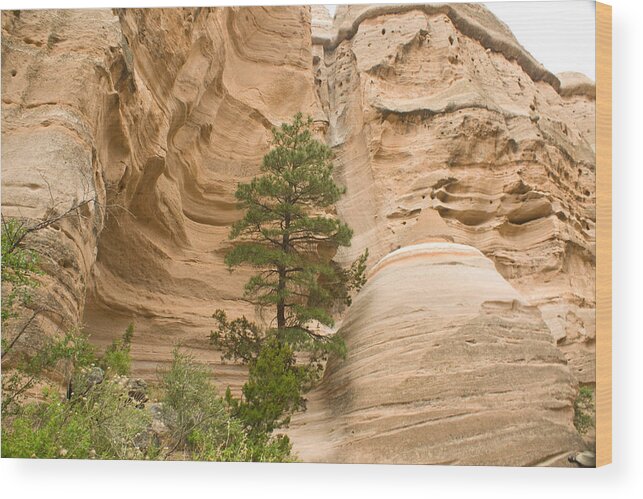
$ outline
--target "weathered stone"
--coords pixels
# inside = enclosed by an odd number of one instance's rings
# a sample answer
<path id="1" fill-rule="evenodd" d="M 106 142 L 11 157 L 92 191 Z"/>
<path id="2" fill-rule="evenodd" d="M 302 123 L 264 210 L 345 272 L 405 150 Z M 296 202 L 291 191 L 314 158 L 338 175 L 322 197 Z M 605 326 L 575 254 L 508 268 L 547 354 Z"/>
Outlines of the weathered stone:
<path id="1" fill-rule="evenodd" d="M 566 465 L 569 452 L 583 450 L 585 445 L 572 425 L 574 391 L 572 374 L 536 307 L 527 306 L 515 289 L 497 273 L 492 262 L 472 247 L 450 243 L 425 243 L 396 250 L 373 267 L 369 280 L 348 311 L 339 331 L 349 352 L 346 360 L 330 359 L 321 385 L 308 395 L 308 411 L 295 417 L 289 431 L 296 452 L 303 461 L 362 463 L 403 463 L 515 465 Z"/>
<path id="2" fill-rule="evenodd" d="M 575 378 L 586 383 L 594 382 L 595 188 L 594 122 L 595 105 L 592 81 L 576 74 L 553 75 L 531 58 L 504 25 L 479 4 L 437 4 L 433 5 L 370 5 L 338 6 L 334 24 L 335 34 L 327 42 L 328 23 L 313 40 L 326 47 L 315 68 L 320 101 L 327 101 L 328 140 L 337 154 L 338 179 L 347 186 L 347 195 L 339 201 L 338 213 L 356 231 L 350 248 L 341 250 L 336 259 L 348 263 L 368 247 L 372 264 L 398 247 L 434 238 L 470 245 L 479 249 L 492 260 L 500 273 L 532 304 L 536 305 L 573 367 Z"/>
<path id="3" fill-rule="evenodd" d="M 262 156 L 268 151 L 271 127 L 291 119 L 297 111 L 319 116 L 313 82 L 309 7 L 82 10 L 3 12 L 2 200 L 4 216 L 44 217 L 53 203 L 59 212 L 88 196 L 97 195 L 98 203 L 29 239 L 42 255 L 46 273 L 38 300 L 57 312 L 34 326 L 34 334 L 46 329 L 48 333 L 83 321 L 94 342 L 104 349 L 131 322 L 136 322 L 136 336 L 131 350 L 133 375 L 154 380 L 159 363 L 168 362 L 178 339 L 203 362 L 214 363 L 220 384 L 238 387 L 243 382 L 245 369 L 221 365 L 207 343 L 214 309 L 225 308 L 231 315 L 254 314 L 254 307 L 241 299 L 248 270 L 231 276 L 223 262 L 230 223 L 240 217 L 234 196 L 237 183 L 258 174 Z"/>
<path id="4" fill-rule="evenodd" d="M 128 391 L 128 395 L 131 400 L 135 402 L 138 407 L 143 407 L 148 400 L 147 389 L 147 383 L 143 379 L 139 378 L 127 379 L 126 387 Z"/>

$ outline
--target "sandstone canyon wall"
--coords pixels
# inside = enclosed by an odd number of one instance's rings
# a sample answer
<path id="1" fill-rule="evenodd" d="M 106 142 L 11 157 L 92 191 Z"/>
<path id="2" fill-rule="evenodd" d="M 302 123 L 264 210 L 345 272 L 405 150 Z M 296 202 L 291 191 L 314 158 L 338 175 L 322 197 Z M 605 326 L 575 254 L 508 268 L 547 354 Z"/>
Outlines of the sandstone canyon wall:
<path id="1" fill-rule="evenodd" d="M 328 99 L 329 143 L 337 150 L 339 176 L 351 193 L 340 202 L 339 212 L 357 232 L 352 249 L 345 255 L 348 260 L 368 246 L 373 263 L 396 248 L 433 236 L 479 248 L 514 287 L 540 309 L 548 326 L 567 354 L 578 378 L 585 382 L 594 381 L 594 309 L 595 215 L 594 102 L 590 87 L 579 76 L 567 75 L 561 90 L 561 80 L 544 69 L 523 50 L 505 26 L 480 5 L 453 5 L 423 7 L 367 6 L 339 7 L 334 22 L 338 35 L 329 41 L 318 35 L 316 74 L 318 91 Z"/>
<path id="2" fill-rule="evenodd" d="M 36 245 L 44 255 L 49 284 L 46 289 L 51 307 L 61 310 L 66 323 L 83 322 L 97 344 L 106 345 L 133 320 L 137 331 L 133 354 L 135 374 L 154 379 L 159 362 L 167 362 L 177 341 L 191 347 L 200 360 L 216 365 L 219 381 L 236 386 L 243 382 L 243 370 L 232 366 L 222 367 L 207 345 L 213 311 L 220 306 L 235 315 L 254 311 L 240 299 L 247 274 L 230 275 L 223 263 L 230 224 L 239 217 L 234 198 L 237 183 L 258 174 L 261 157 L 267 152 L 271 126 L 291 118 L 297 111 L 319 115 L 311 78 L 310 11 L 306 7 L 259 9 L 152 9 L 3 12 L 3 213 L 10 216 L 42 217 L 51 205 L 49 185 L 58 211 L 89 194 L 96 192 L 99 203 L 86 218 L 73 217 L 37 236 Z"/>
<path id="3" fill-rule="evenodd" d="M 309 411 L 296 419 L 291 432 L 299 456 L 313 461 L 448 462 L 468 464 L 559 464 L 565 452 L 583 447 L 570 422 L 576 384 L 594 382 L 594 277 L 595 263 L 594 86 L 580 74 L 552 75 L 519 45 L 507 27 L 480 5 L 433 5 L 419 6 L 340 6 L 333 20 L 322 7 L 151 9 L 2 12 L 2 203 L 4 215 L 38 218 L 92 195 L 98 202 L 36 236 L 32 242 L 43 256 L 46 274 L 41 298 L 63 314 L 43 316 L 33 332 L 82 321 L 96 343 L 103 347 L 134 321 L 137 329 L 132 352 L 134 374 L 151 379 L 179 340 L 212 367 L 220 385 L 237 387 L 245 380 L 243 367 L 223 363 L 207 344 L 214 309 L 225 308 L 231 316 L 255 313 L 240 297 L 248 272 L 229 273 L 223 263 L 230 224 L 239 217 L 233 194 L 237 183 L 256 175 L 273 127 L 300 111 L 312 115 L 336 155 L 336 179 L 348 188 L 337 212 L 356 231 L 352 246 L 335 257 L 344 264 L 369 247 L 371 280 L 339 323 L 350 352 L 344 364 L 332 360 L 319 388 L 310 394 Z M 440 249 L 423 243 L 442 240 Z"/>

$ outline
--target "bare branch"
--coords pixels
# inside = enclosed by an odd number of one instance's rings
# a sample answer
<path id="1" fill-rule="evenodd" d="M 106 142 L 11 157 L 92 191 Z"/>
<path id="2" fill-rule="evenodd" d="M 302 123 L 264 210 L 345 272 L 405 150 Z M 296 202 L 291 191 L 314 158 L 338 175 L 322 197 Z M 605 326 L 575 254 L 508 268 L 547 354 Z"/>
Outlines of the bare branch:
<path id="1" fill-rule="evenodd" d="M 3 350 L 0 356 L 0 359 L 4 358 L 11 350 L 18 340 L 24 333 L 36 317 L 42 310 L 36 310 L 20 329 L 20 330 L 4 351 Z"/>

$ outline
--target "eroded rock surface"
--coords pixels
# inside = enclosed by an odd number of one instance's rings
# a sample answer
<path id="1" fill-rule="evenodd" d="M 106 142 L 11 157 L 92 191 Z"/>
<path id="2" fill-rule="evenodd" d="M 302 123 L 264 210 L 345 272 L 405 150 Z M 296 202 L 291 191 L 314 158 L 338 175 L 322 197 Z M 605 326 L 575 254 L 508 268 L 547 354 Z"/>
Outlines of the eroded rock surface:
<path id="1" fill-rule="evenodd" d="M 493 261 L 498 271 L 538 309 L 573 366 L 575 377 L 584 382 L 594 382 L 595 182 L 594 131 L 594 96 L 591 82 L 577 74 L 553 75 L 544 69 L 518 44 L 511 32 L 481 5 L 435 5 L 421 6 L 339 6 L 334 22 L 335 35 L 328 38 L 326 28 L 313 38 L 317 45 L 316 83 L 329 123 L 328 141 L 337 151 L 338 175 L 349 193 L 340 201 L 338 212 L 356 232 L 352 247 L 337 257 L 348 262 L 368 246 L 372 264 L 396 248 L 435 236 L 476 247 Z"/>
<path id="2" fill-rule="evenodd" d="M 296 417 L 289 433 L 295 444 L 295 452 L 305 461 L 363 463 L 404 463 L 517 465 L 566 465 L 569 452 L 585 448 L 571 423 L 575 393 L 571 371 L 536 307 L 527 306 L 509 283 L 498 274 L 492 262 L 472 247 L 450 243 L 426 243 L 404 247 L 386 256 L 373 268 L 368 282 L 349 310 L 338 333 L 345 339 L 349 354 L 344 361 L 330 361 L 321 385 L 308 395 L 308 411 Z"/>
<path id="3" fill-rule="evenodd" d="M 201 361 L 216 364 L 220 383 L 238 385 L 243 379 L 243 370 L 231 365 L 222 368 L 207 342 L 215 308 L 224 308 L 233 315 L 254 312 L 241 298 L 248 273 L 241 271 L 231 275 L 223 264 L 230 224 L 240 216 L 233 198 L 237 183 L 258 174 L 262 156 L 267 152 L 271 127 L 289 119 L 297 112 L 319 115 L 312 80 L 310 12 L 307 7 L 250 8 L 147 9 L 3 12 L 3 212 L 10 216 L 42 217 L 52 202 L 66 207 L 86 194 L 82 188 L 98 195 L 99 205 L 78 222 L 73 217 L 37 236 L 39 249 L 53 258 L 47 265 L 47 289 L 68 324 L 83 320 L 98 345 L 107 344 L 132 321 L 136 323 L 136 339 L 132 350 L 135 374 L 154 379 L 159 362 L 167 362 L 177 341 L 193 348 Z"/>

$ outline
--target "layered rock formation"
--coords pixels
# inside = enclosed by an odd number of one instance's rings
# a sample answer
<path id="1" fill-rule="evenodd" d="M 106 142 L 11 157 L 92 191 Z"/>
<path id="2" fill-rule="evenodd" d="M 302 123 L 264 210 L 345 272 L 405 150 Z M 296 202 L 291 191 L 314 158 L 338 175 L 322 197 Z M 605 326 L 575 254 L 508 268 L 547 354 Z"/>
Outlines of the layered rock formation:
<path id="1" fill-rule="evenodd" d="M 330 361 L 321 385 L 309 395 L 308 410 L 296 419 L 290 431 L 299 457 L 306 461 L 365 463 L 430 463 L 434 464 L 543 465 L 565 464 L 569 451 L 583 446 L 571 422 L 575 392 L 569 368 L 536 307 L 526 306 L 517 292 L 497 273 L 492 262 L 473 247 L 450 243 L 426 243 L 402 248 L 384 257 L 372 270 L 369 280 L 347 313 L 339 333 L 346 341 L 349 356 L 343 361 Z"/>
<path id="2" fill-rule="evenodd" d="M 83 218 L 72 217 L 37 235 L 32 242 L 45 255 L 50 307 L 61 311 L 65 324 L 83 322 L 97 344 L 105 345 L 133 320 L 137 329 L 133 352 L 135 373 L 154 380 L 159 362 L 167 362 L 177 341 L 193 347 L 200 360 L 221 366 L 207 345 L 214 309 L 223 307 L 233 315 L 254 310 L 240 299 L 248 273 L 229 274 L 223 263 L 230 224 L 238 217 L 233 194 L 238 182 L 258 174 L 261 158 L 267 152 L 271 126 L 289 119 L 298 111 L 319 115 L 311 78 L 310 11 L 307 7 L 261 8 L 152 9 L 3 12 L 3 213 L 8 216 L 43 217 L 53 205 L 57 213 L 87 196 L 97 198 Z M 243 380 L 243 370 L 229 366 L 216 371 L 222 383 L 237 385 Z"/>
<path id="3" fill-rule="evenodd" d="M 338 212 L 357 231 L 351 249 L 339 256 L 348 261 L 368 246 L 373 262 L 401 246 L 435 236 L 476 247 L 492 260 L 500 273 L 534 305 L 538 306 L 553 334 L 565 350 L 579 381 L 594 381 L 594 304 L 595 219 L 594 98 L 591 83 L 576 75 L 563 74 L 560 79 L 543 68 L 519 44 L 508 29 L 481 5 L 445 4 L 421 6 L 339 6 L 331 35 L 327 19 L 319 33 L 313 32 L 317 89 L 329 119 L 328 141 L 337 151 L 338 175 L 349 193 L 340 203 Z"/>
<path id="4" fill-rule="evenodd" d="M 214 309 L 225 308 L 232 317 L 255 312 L 241 297 L 248 271 L 228 272 L 223 263 L 230 224 L 240 216 L 232 196 L 237 184 L 257 174 L 273 127 L 300 111 L 312 115 L 336 154 L 337 181 L 348 188 L 337 212 L 354 230 L 353 246 L 335 257 L 344 264 L 369 247 L 373 276 L 342 324 L 350 354 L 345 364 L 332 361 L 325 379 L 292 434 L 301 457 L 312 460 L 446 462 L 500 464 L 555 464 L 562 453 L 580 446 L 570 427 L 572 398 L 577 382 L 594 382 L 594 95 L 592 82 L 577 74 L 552 75 L 519 45 L 507 27 L 480 5 L 340 6 L 334 20 L 322 7 L 309 7 L 16 11 L 2 13 L 2 214 L 36 219 L 61 213 L 83 200 L 92 199 L 83 209 L 29 240 L 43 256 L 45 270 L 39 300 L 59 312 L 41 316 L 32 334 L 83 322 L 97 344 L 103 347 L 134 321 L 133 374 L 152 380 L 179 340 L 211 367 L 221 386 L 239 387 L 245 376 L 241 366 L 224 365 L 207 344 Z M 413 245 L 429 240 L 449 241 L 443 252 Z"/>

